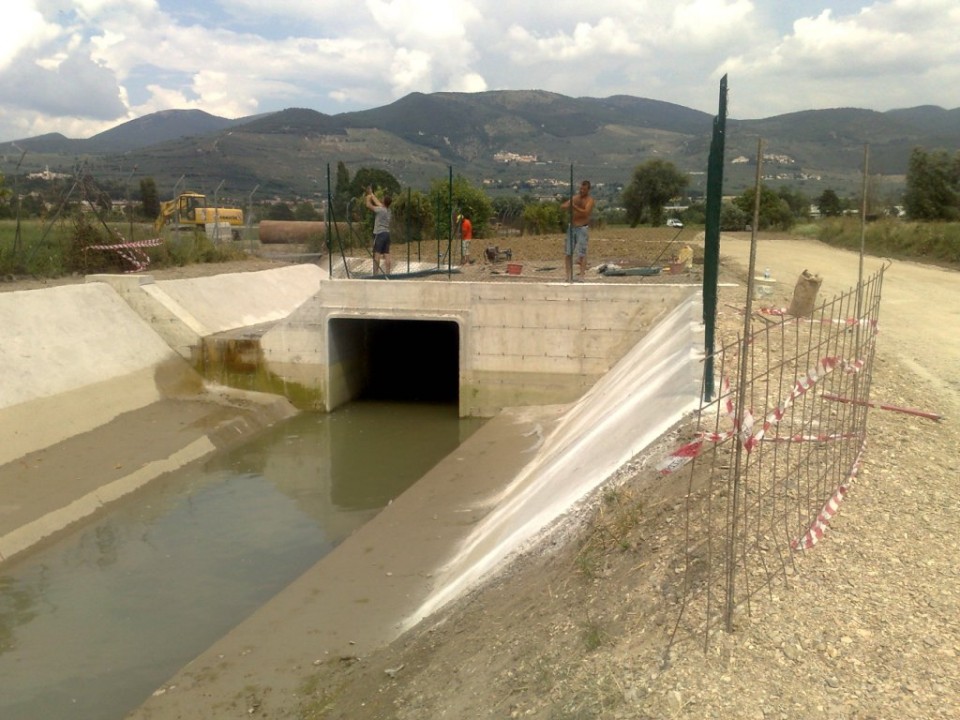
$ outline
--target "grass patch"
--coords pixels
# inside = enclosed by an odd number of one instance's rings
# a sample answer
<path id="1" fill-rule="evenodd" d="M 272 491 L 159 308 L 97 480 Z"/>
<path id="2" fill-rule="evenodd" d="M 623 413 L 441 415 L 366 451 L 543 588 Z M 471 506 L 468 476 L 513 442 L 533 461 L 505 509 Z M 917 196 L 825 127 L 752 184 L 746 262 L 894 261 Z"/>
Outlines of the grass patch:
<path id="1" fill-rule="evenodd" d="M 151 224 L 112 223 L 105 225 L 91 215 L 78 213 L 52 222 L 36 220 L 21 221 L 11 220 L 0 221 L 0 276 L 20 275 L 54 278 L 76 273 L 123 272 L 134 269 L 131 263 L 117 252 L 91 249 L 90 246 L 105 245 L 156 238 L 157 234 Z M 174 232 L 165 231 L 161 246 L 140 248 L 149 258 L 150 267 L 184 266 L 189 264 L 223 262 L 247 257 L 242 249 L 229 242 L 216 243 L 200 231 Z"/>
<path id="2" fill-rule="evenodd" d="M 865 251 L 870 255 L 900 259 L 908 259 L 960 268 L 960 223 L 934 222 L 904 222 L 893 218 L 867 223 L 863 241 Z M 827 218 L 819 223 L 817 238 L 828 245 L 859 251 L 861 243 L 861 224 L 859 218 Z"/>
<path id="3" fill-rule="evenodd" d="M 595 579 L 601 576 L 608 552 L 628 552 L 637 546 L 636 533 L 644 518 L 644 508 L 642 500 L 625 487 L 604 489 L 600 505 L 591 521 L 592 526 L 575 558 L 575 564 L 579 572 L 588 579 Z"/>
<path id="4" fill-rule="evenodd" d="M 608 635 L 602 622 L 589 618 L 582 628 L 582 638 L 586 652 L 594 652 L 604 645 L 608 639 Z"/>

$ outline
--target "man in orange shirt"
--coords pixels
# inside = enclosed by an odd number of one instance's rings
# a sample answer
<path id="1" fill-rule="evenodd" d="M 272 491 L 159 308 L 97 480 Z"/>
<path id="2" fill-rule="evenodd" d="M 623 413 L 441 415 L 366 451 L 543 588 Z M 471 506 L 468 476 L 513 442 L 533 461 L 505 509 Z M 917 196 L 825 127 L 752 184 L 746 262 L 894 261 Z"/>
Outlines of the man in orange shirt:
<path id="1" fill-rule="evenodd" d="M 460 225 L 461 248 L 462 258 L 462 264 L 470 264 L 473 262 L 470 254 L 470 242 L 472 239 L 472 224 L 468 215 L 465 211 L 461 216 Z"/>

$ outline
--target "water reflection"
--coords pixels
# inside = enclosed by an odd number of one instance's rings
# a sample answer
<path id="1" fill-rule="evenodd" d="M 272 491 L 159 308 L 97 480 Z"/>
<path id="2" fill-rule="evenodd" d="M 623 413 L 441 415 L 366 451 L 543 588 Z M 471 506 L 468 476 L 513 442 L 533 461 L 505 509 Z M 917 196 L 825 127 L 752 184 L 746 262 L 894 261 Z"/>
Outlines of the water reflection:
<path id="1" fill-rule="evenodd" d="M 218 456 L 204 466 L 169 476 L 48 548 L 9 565 L 0 572 L 0 719 L 9 720 L 44 718 L 122 718 L 173 673 L 317 561 L 454 448 L 480 424 L 456 419 L 455 407 L 356 402 L 331 415 L 302 415 L 276 426 L 249 445 Z"/>

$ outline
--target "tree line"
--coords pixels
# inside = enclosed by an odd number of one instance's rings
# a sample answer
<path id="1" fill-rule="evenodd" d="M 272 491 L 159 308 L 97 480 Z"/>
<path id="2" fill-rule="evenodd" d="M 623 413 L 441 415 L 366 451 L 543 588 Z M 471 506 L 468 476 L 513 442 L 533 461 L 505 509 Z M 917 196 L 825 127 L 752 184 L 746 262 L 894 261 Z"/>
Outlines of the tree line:
<path id="1" fill-rule="evenodd" d="M 558 207 L 565 194 L 557 193 L 552 197 L 519 195 L 493 197 L 461 176 L 435 180 L 427 190 L 403 189 L 400 182 L 385 169 L 361 167 L 352 175 L 342 160 L 337 166 L 335 185 L 328 211 L 332 220 L 363 224 L 371 222 L 362 201 L 365 188 L 394 195 L 394 221 L 416 239 L 445 234 L 457 214 L 469 214 L 477 236 L 482 238 L 490 225 L 506 226 L 523 232 L 540 233 L 563 231 L 567 215 Z M 691 178 L 667 160 L 653 159 L 638 165 L 620 194 L 606 193 L 598 198 L 597 220 L 602 223 L 661 226 L 671 202 L 681 206 L 670 214 L 689 223 L 702 223 L 706 213 L 702 202 L 681 203 Z M 871 199 L 867 216 L 900 216 L 919 221 L 960 221 L 960 152 L 915 148 L 911 154 L 901 201 Z M 760 186 L 759 229 L 788 230 L 797 223 L 808 221 L 815 209 L 821 217 L 834 217 L 861 211 L 862 198 L 842 198 L 829 187 L 813 198 L 789 187 Z M 69 179 L 45 183 L 18 181 L 16 191 L 0 175 L 0 218 L 49 217 L 52 207 L 67 213 L 79 204 L 81 198 L 68 196 Z M 96 201 L 101 211 L 128 219 L 153 221 L 160 213 L 160 197 L 154 179 L 140 179 L 138 192 L 132 195 L 121 183 L 102 183 Z M 259 204 L 254 211 L 259 218 L 282 220 L 322 220 L 324 203 L 301 199 L 292 203 L 277 201 Z M 722 230 L 742 230 L 753 222 L 756 190 L 752 188 L 723 202 L 720 220 Z"/>

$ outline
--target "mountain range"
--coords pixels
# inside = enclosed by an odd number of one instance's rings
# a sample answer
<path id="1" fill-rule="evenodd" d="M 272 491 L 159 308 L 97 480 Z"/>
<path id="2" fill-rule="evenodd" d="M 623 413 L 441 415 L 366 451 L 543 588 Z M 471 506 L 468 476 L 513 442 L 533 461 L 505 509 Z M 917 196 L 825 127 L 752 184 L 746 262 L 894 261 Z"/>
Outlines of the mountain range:
<path id="1" fill-rule="evenodd" d="M 634 167 L 652 158 L 666 159 L 691 176 L 691 192 L 703 191 L 714 115 L 667 102 L 623 95 L 604 98 L 570 97 L 541 90 L 470 93 L 413 93 L 381 108 L 330 115 L 299 107 L 235 120 L 218 117 L 196 110 L 167 110 L 132 120 L 87 139 L 70 139 L 55 133 L 0 144 L 0 171 L 9 179 L 22 157 L 21 174 L 43 170 L 74 174 L 80 167 L 95 177 L 135 185 L 137 178 L 154 177 L 163 197 L 178 187 L 210 192 L 217 186 L 227 196 L 326 196 L 328 172 L 333 180 L 340 160 L 353 172 L 363 166 L 390 171 L 403 185 L 421 189 L 453 172 L 493 190 L 547 192 L 584 178 L 613 190 L 629 182 Z M 754 184 L 758 146 L 763 156 L 762 172 L 768 184 L 787 184 L 812 196 L 827 188 L 854 196 L 861 186 L 865 148 L 869 148 L 869 171 L 886 193 L 901 189 L 912 148 L 956 150 L 960 145 L 960 110 L 923 106 L 882 112 L 853 108 L 804 111 L 755 120 L 727 119 L 724 192 L 737 193 Z"/>

